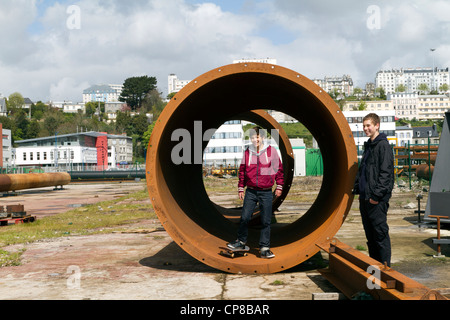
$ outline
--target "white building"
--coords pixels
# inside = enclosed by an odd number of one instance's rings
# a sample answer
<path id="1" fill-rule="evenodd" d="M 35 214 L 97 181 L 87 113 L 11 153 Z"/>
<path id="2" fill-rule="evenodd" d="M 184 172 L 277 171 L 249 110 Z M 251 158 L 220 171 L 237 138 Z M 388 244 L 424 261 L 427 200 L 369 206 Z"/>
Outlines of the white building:
<path id="1" fill-rule="evenodd" d="M 398 86 L 402 85 L 406 88 L 405 92 L 418 92 L 420 84 L 426 84 L 430 90 L 438 90 L 444 84 L 450 85 L 449 67 L 445 69 L 431 68 L 408 68 L 404 69 L 381 70 L 376 73 L 376 87 L 380 87 L 383 88 L 386 94 L 391 93 L 395 93 Z"/>
<path id="2" fill-rule="evenodd" d="M 222 126 L 220 126 L 217 130 L 209 142 L 204 151 L 203 159 L 206 166 L 218 166 L 222 165 L 227 166 L 229 165 L 234 166 L 239 166 L 243 155 L 244 141 L 244 133 L 242 124 L 240 120 L 226 121 Z"/>
<path id="3" fill-rule="evenodd" d="M 402 126 L 396 127 L 397 146 L 408 146 L 408 144 L 412 144 L 413 132 L 413 128 L 409 125 L 407 126 Z"/>
<path id="4" fill-rule="evenodd" d="M 79 113 L 77 112 L 85 113 L 85 104 L 83 103 L 68 103 L 63 105 L 63 112 L 66 113 Z"/>
<path id="5" fill-rule="evenodd" d="M 12 151 L 12 139 L 11 130 L 7 129 L 2 129 L 2 125 L 0 123 L 0 133 L 2 137 L 1 146 L 2 150 L 2 162 L 0 163 L 0 167 L 4 168 L 12 166 L 12 160 L 13 156 Z"/>
<path id="6" fill-rule="evenodd" d="M 344 75 L 341 77 L 326 77 L 323 79 L 311 79 L 324 90 L 329 93 L 336 91 L 347 96 L 351 96 L 353 93 L 353 82 L 352 78 L 348 75 Z"/>
<path id="7" fill-rule="evenodd" d="M 119 164 L 132 163 L 132 158 L 133 150 L 131 137 L 112 135 L 96 132 L 83 132 L 71 134 L 17 141 L 15 142 L 18 146 L 15 150 L 14 166 L 58 167 L 67 170 L 80 170 L 92 167 L 100 167 L 103 169 L 110 167 L 115 167 Z"/>
<path id="8" fill-rule="evenodd" d="M 344 104 L 343 109 L 343 111 L 359 111 L 359 107 L 362 105 L 364 107 L 364 111 L 373 112 L 390 111 L 394 110 L 393 106 L 392 101 L 388 100 L 363 100 L 359 101 L 348 101 Z"/>
<path id="9" fill-rule="evenodd" d="M 89 102 L 115 102 L 119 101 L 119 98 L 123 90 L 123 85 L 111 84 L 106 85 L 94 85 L 87 89 L 83 90 L 83 103 L 85 104 Z"/>
<path id="10" fill-rule="evenodd" d="M 418 109 L 417 105 L 418 101 L 418 94 L 416 93 L 396 92 L 398 93 L 391 93 L 387 95 L 388 100 L 392 101 L 392 104 L 395 111 L 396 117 L 404 119 L 411 120 L 415 118 L 418 119 Z"/>
<path id="11" fill-rule="evenodd" d="M 445 116 L 445 112 L 450 112 L 450 99 L 448 95 L 417 95 L 417 109 L 418 107 L 417 118 L 419 120 L 442 120 Z"/>
<path id="12" fill-rule="evenodd" d="M 179 80 L 176 74 L 170 74 L 168 77 L 168 94 L 170 94 L 174 92 L 178 92 L 192 80 Z"/>
<path id="13" fill-rule="evenodd" d="M 364 111 L 344 111 L 343 113 L 346 118 L 354 137 L 355 141 L 358 151 L 358 155 L 362 155 L 363 149 L 364 144 L 368 139 L 363 130 L 363 118 L 368 114 L 372 112 L 366 110 Z M 380 111 L 375 112 L 380 118 L 381 122 L 380 125 L 380 131 L 386 134 L 388 139 L 390 143 L 396 145 L 396 137 L 395 111 L 391 110 L 392 111 Z"/>
<path id="14" fill-rule="evenodd" d="M 7 115 L 6 98 L 2 97 L 0 93 L 0 116 L 7 116 Z"/>

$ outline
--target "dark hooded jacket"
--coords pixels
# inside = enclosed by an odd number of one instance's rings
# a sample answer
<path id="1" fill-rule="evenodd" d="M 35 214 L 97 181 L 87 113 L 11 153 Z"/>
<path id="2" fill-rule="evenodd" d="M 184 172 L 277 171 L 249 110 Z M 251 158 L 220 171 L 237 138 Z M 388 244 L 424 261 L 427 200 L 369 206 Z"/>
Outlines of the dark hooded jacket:
<path id="1" fill-rule="evenodd" d="M 364 145 L 364 151 L 363 155 L 356 179 L 353 192 L 355 194 L 359 194 L 361 199 L 369 200 L 370 199 L 381 202 L 388 202 L 392 194 L 392 190 L 394 185 L 394 159 L 392 149 L 384 133 L 380 133 L 374 141 L 368 140 Z"/>

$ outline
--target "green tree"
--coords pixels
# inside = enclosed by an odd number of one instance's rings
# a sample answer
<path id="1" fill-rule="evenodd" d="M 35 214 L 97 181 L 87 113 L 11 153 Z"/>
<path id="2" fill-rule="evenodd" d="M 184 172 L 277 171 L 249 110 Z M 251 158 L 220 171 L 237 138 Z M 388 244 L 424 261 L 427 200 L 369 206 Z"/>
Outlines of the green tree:
<path id="1" fill-rule="evenodd" d="M 375 92 L 378 96 L 380 99 L 385 100 L 387 98 L 386 95 L 384 88 L 380 87 L 377 87 L 375 90 Z"/>
<path id="2" fill-rule="evenodd" d="M 427 84 L 423 83 L 419 85 L 418 88 L 419 92 L 422 94 L 426 94 L 429 90 L 429 88 Z"/>
<path id="3" fill-rule="evenodd" d="M 360 99 L 360 103 L 358 105 L 358 109 L 359 111 L 363 111 L 366 110 L 367 106 L 367 103 L 365 101 L 361 100 Z"/>
<path id="4" fill-rule="evenodd" d="M 132 130 L 131 135 L 136 135 L 140 137 L 142 137 L 144 133 L 148 128 L 149 125 L 147 117 L 145 114 L 138 114 L 140 115 L 135 115 L 131 120 L 131 126 Z"/>
<path id="5" fill-rule="evenodd" d="M 26 139 L 33 139 L 39 137 L 40 131 L 41 129 L 39 124 L 37 120 L 32 120 L 27 129 L 26 135 Z"/>
<path id="6" fill-rule="evenodd" d="M 133 77 L 126 79 L 123 86 L 123 90 L 120 97 L 119 96 L 119 101 L 126 102 L 130 107 L 134 111 L 141 108 L 143 102 L 146 97 L 150 92 L 156 88 L 157 81 L 155 77 L 143 76 L 139 77 Z"/>
<path id="7" fill-rule="evenodd" d="M 89 102 L 85 104 L 85 110 L 86 116 L 90 118 L 95 112 L 97 107 L 96 107 L 95 103 Z"/>
<path id="8" fill-rule="evenodd" d="M 167 103 L 164 102 L 161 96 L 161 93 L 157 91 L 159 90 L 153 89 L 147 96 L 143 104 L 143 109 L 153 114 L 153 118 L 152 120 L 153 122 L 157 120 L 162 111 L 165 107 Z"/>
<path id="9" fill-rule="evenodd" d="M 150 138 L 155 125 L 155 122 L 154 122 L 148 126 L 147 131 L 145 131 L 142 137 L 142 141 L 143 147 L 147 150 Z"/>
<path id="10" fill-rule="evenodd" d="M 132 132 L 132 120 L 130 114 L 127 112 L 122 112 L 118 111 L 117 114 L 115 127 L 117 133 L 124 133 L 124 132 L 128 134 Z"/>
<path id="11" fill-rule="evenodd" d="M 45 129 L 47 129 L 49 135 L 55 135 L 56 132 L 59 125 L 59 123 L 57 119 L 54 116 L 50 115 L 51 116 L 46 117 L 44 121 L 44 125 Z"/>
<path id="12" fill-rule="evenodd" d="M 8 111 L 12 112 L 10 113 L 15 113 L 21 109 L 25 102 L 24 98 L 23 97 L 20 93 L 16 92 L 14 93 L 13 93 L 8 97 L 7 104 Z"/>
<path id="13" fill-rule="evenodd" d="M 449 91 L 449 85 L 445 83 L 443 84 L 439 87 L 439 91 L 441 92 L 445 92 Z"/>
<path id="14" fill-rule="evenodd" d="M 395 90 L 395 92 L 404 92 L 406 91 L 406 87 L 402 84 L 401 84 L 397 86 Z"/>

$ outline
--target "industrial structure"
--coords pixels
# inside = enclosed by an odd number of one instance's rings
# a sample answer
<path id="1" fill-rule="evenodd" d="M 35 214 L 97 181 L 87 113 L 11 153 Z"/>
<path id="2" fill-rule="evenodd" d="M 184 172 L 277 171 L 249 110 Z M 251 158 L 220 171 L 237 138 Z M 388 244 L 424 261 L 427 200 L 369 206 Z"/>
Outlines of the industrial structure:
<path id="1" fill-rule="evenodd" d="M 327 93 L 313 82 L 297 72 L 272 64 L 250 62 L 234 64 L 215 69 L 193 80 L 172 99 L 161 114 L 149 142 L 146 171 L 148 191 L 155 211 L 167 232 L 179 246 L 201 262 L 221 270 L 234 273 L 272 273 L 289 269 L 308 259 L 320 250 L 316 245 L 333 237 L 343 223 L 353 200 L 351 192 L 358 164 L 354 138 L 346 120 L 340 109 Z M 174 163 L 172 150 L 179 144 L 171 139 L 173 131 L 181 127 L 194 137 L 195 121 L 202 121 L 203 127 L 200 137 L 210 128 L 215 128 L 226 121 L 241 118 L 259 108 L 277 110 L 290 115 L 305 125 L 315 138 L 322 152 L 324 170 L 323 185 L 315 202 L 306 214 L 290 225 L 273 229 L 273 250 L 278 259 L 267 261 L 250 255 L 243 260 L 231 260 L 219 255 L 220 247 L 235 237 L 237 225 L 225 217 L 225 212 L 209 200 L 202 181 L 202 164 L 195 161 L 201 154 L 202 147 L 198 147 L 195 143 L 186 151 L 192 158 L 189 163 Z M 293 152 L 288 148 L 280 146 L 285 173 L 293 175 Z M 250 246 L 255 247 L 257 230 L 250 230 Z M 210 112 L 212 102 L 222 113 Z M 204 148 L 209 141 L 201 141 Z M 291 184 L 287 182 L 285 186 L 288 190 Z M 238 89 L 245 85 L 246 91 Z"/>

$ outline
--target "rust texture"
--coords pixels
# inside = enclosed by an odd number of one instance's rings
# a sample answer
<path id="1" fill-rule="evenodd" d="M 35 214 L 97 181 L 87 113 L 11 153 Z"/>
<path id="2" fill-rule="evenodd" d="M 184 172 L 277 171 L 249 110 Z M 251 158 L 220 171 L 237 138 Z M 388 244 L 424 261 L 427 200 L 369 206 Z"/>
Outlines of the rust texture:
<path id="1" fill-rule="evenodd" d="M 55 186 L 54 187 L 70 184 L 71 178 L 69 174 L 65 172 L 59 173 L 40 173 L 18 174 L 0 174 L 0 192 L 16 191 L 21 190 Z"/>
<path id="2" fill-rule="evenodd" d="M 431 289 L 404 275 L 382 264 L 363 253 L 343 243 L 336 239 L 332 239 L 317 246 L 329 254 L 329 265 L 328 269 L 319 270 L 321 274 L 350 299 L 355 298 L 359 293 L 364 292 L 369 295 L 375 300 L 449 300 L 439 292 Z"/>
<path id="3" fill-rule="evenodd" d="M 316 245 L 334 236 L 342 225 L 353 201 L 352 189 L 358 165 L 356 148 L 352 134 L 344 115 L 331 97 L 311 80 L 292 70 L 280 66 L 261 63 L 242 63 L 224 66 L 210 71 L 196 78 L 181 90 L 168 104 L 156 122 L 147 150 L 146 175 L 149 195 L 157 216 L 167 232 L 180 247 L 193 257 L 209 266 L 231 273 L 275 273 L 291 268 L 310 258 L 320 250 Z M 262 109 L 277 110 L 292 116 L 305 125 L 318 142 L 323 157 L 324 173 L 321 189 L 313 205 L 300 219 L 288 225 L 274 224 L 272 228 L 272 250 L 277 258 L 268 260 L 251 253 L 246 257 L 231 259 L 220 255 L 220 247 L 236 238 L 237 225 L 225 216 L 209 198 L 202 181 L 202 164 L 195 161 L 199 149 L 203 151 L 209 141 L 201 141 L 201 147 L 195 144 L 207 129 L 219 127 L 225 122 L 246 113 Z M 189 132 L 192 139 L 192 163 L 175 164 L 172 158 L 172 150 L 179 145 L 180 140 L 173 141 L 172 135 L 177 128 Z M 249 247 L 257 248 L 259 233 L 258 227 L 253 227 L 249 233 Z M 289 169 L 289 151 L 280 147 L 284 163 Z M 201 121 L 201 133 L 195 124 Z"/>

